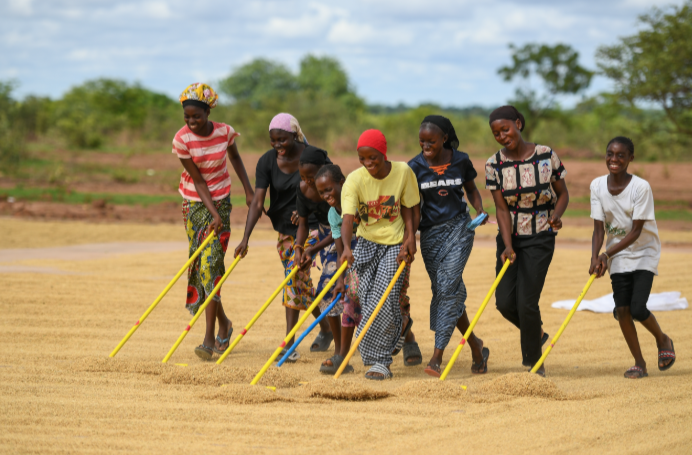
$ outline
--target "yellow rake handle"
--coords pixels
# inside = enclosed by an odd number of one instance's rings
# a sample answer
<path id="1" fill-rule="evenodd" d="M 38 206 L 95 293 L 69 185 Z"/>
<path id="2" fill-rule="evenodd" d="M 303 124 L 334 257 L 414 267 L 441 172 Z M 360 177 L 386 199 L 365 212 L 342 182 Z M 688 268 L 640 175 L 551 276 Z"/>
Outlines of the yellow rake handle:
<path id="1" fill-rule="evenodd" d="M 162 361 L 162 363 L 167 363 L 170 358 L 184 339 L 209 304 L 219 291 L 221 287 L 243 256 L 244 255 L 238 255 L 226 272 L 213 289 L 211 293 L 197 311 L 186 328 L 179 337 Z"/>
<path id="2" fill-rule="evenodd" d="M 499 273 L 481 305 L 469 326 L 460 343 L 457 347 L 440 377 L 441 381 L 445 380 L 452 368 L 473 330 L 488 303 L 495 291 L 510 264 L 509 258 L 507 260 Z"/>
<path id="3" fill-rule="evenodd" d="M 286 345 L 295 335 L 302 325 L 319 303 L 329 291 L 348 266 L 348 262 L 345 261 L 329 281 L 320 294 L 316 297 L 311 306 L 307 309 L 302 317 L 298 321 L 293 328 L 262 368 L 252 380 L 250 385 L 256 385 L 271 365 L 279 355 L 281 351 Z"/>
<path id="4" fill-rule="evenodd" d="M 287 284 L 295 275 L 299 269 L 299 267 L 295 266 L 284 280 L 268 299 L 260 309 L 229 346 L 217 361 L 216 364 L 221 364 L 233 350 L 239 342 L 250 329 L 268 307 Z"/>
<path id="5" fill-rule="evenodd" d="M 202 243 L 199 247 L 178 272 L 135 324 L 110 354 L 109 357 L 114 357 L 144 321 L 173 286 L 184 272 L 187 270 L 192 263 L 215 236 L 215 232 L 213 230 Z"/>
<path id="6" fill-rule="evenodd" d="M 371 326 L 384 303 L 391 292 L 396 282 L 406 266 L 406 261 L 402 261 L 397 270 L 393 278 L 381 298 L 370 317 L 345 358 L 342 362 L 341 365 L 335 374 L 333 379 L 338 379 L 345 369 L 354 353 L 370 327 Z"/>
<path id="7" fill-rule="evenodd" d="M 531 370 L 531 373 L 536 373 L 547 357 L 558 340 L 578 308 L 578 307 L 585 296 L 596 277 L 596 274 L 592 274 L 562 325 L 541 357 Z"/>

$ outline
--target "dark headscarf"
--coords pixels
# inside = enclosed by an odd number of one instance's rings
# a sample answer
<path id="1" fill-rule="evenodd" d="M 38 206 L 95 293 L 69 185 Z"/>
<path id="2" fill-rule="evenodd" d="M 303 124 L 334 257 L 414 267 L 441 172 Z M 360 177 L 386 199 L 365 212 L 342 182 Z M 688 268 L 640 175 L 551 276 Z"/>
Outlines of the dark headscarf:
<path id="1" fill-rule="evenodd" d="M 311 164 L 321 166 L 327 163 L 327 152 L 324 150 L 311 145 L 307 145 L 304 149 L 301 154 L 300 159 L 300 163 Z"/>
<path id="2" fill-rule="evenodd" d="M 454 128 L 450 120 L 444 116 L 436 115 L 430 115 L 425 117 L 421 124 L 430 123 L 435 125 L 441 129 L 444 134 L 448 136 L 447 142 L 443 143 L 445 147 L 457 150 L 459 146 L 459 141 Z"/>
<path id="3" fill-rule="evenodd" d="M 186 100 L 182 102 L 182 107 L 184 108 L 188 106 L 194 106 L 200 108 L 204 110 L 210 109 L 210 106 L 206 103 L 201 101 L 195 100 Z"/>
<path id="4" fill-rule="evenodd" d="M 510 105 L 505 105 L 507 106 L 502 106 L 496 109 L 490 114 L 489 119 L 489 124 L 491 124 L 497 120 L 508 120 L 513 121 L 520 120 L 522 127 L 521 125 L 520 131 L 523 131 L 526 124 L 524 117 L 515 107 Z"/>

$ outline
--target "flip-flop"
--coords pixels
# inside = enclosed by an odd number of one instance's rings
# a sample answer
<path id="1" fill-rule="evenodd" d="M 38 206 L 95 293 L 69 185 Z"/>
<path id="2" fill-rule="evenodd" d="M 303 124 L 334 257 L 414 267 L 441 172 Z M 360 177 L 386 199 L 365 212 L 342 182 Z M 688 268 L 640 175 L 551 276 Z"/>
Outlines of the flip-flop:
<path id="1" fill-rule="evenodd" d="M 486 347 L 482 347 L 482 360 L 479 364 L 473 363 L 471 369 L 472 374 L 484 374 L 488 372 L 487 364 L 489 356 L 489 349 Z M 476 370 L 473 369 L 476 368 Z"/>
<path id="2" fill-rule="evenodd" d="M 320 331 L 318 335 L 312 343 L 310 348 L 310 352 L 324 352 L 328 350 L 334 338 L 332 332 L 325 333 Z M 313 347 L 317 344 L 317 348 Z"/>
<path id="3" fill-rule="evenodd" d="M 403 347 L 404 355 L 404 362 L 405 366 L 416 366 L 422 364 L 422 354 L 419 347 L 418 343 L 414 341 L 410 343 L 404 343 Z M 411 362 L 407 360 L 413 357 L 418 357 L 418 360 Z"/>
<path id="4" fill-rule="evenodd" d="M 412 320 L 409 315 L 409 319 L 407 324 L 404 330 L 398 340 L 394 350 L 391 355 L 394 356 L 398 355 L 404 345 L 406 336 L 408 335 L 411 330 L 412 324 L 413 324 L 413 320 Z"/>
<path id="5" fill-rule="evenodd" d="M 430 376 L 437 378 L 440 378 L 441 374 L 441 368 L 440 364 L 437 364 L 429 363 L 425 369 L 424 372 Z"/>
<path id="6" fill-rule="evenodd" d="M 671 345 L 671 350 L 658 350 L 658 358 L 659 362 L 663 359 L 672 359 L 670 363 L 669 363 L 663 367 L 660 366 L 658 367 L 660 371 L 665 371 L 672 367 L 676 360 L 676 356 L 672 339 L 670 339 Z"/>
<path id="7" fill-rule="evenodd" d="M 332 364 L 331 366 L 322 364 L 320 367 L 320 372 L 324 374 L 335 374 L 338 370 L 342 364 L 344 360 L 343 356 L 336 354 L 327 360 L 331 360 Z M 354 367 L 349 364 L 344 369 L 343 374 L 350 373 L 354 371 Z"/>
<path id="8" fill-rule="evenodd" d="M 197 356 L 201 359 L 207 361 L 211 359 L 213 354 L 213 349 L 208 347 L 203 344 L 199 345 L 194 351 Z"/>
<path id="9" fill-rule="evenodd" d="M 221 339 L 221 337 L 217 335 L 216 339 L 219 343 L 221 345 L 228 342 L 230 347 L 230 341 L 233 331 L 233 327 L 230 327 L 227 333 L 227 338 L 223 339 Z M 212 351 L 214 352 L 221 355 L 222 354 L 228 349 L 228 345 L 224 350 L 217 349 L 215 344 Z"/>
<path id="10" fill-rule="evenodd" d="M 378 381 L 382 381 L 386 379 L 390 379 L 393 377 L 393 373 L 385 366 L 381 364 L 377 363 L 371 367 L 365 375 L 366 379 Z M 384 376 L 373 376 L 372 373 L 378 373 Z"/>
<path id="11" fill-rule="evenodd" d="M 627 370 L 624 375 L 625 378 L 630 379 L 638 379 L 649 376 L 648 375 L 648 373 L 644 372 L 644 370 L 640 367 L 635 365 Z M 630 372 L 633 372 L 637 374 L 633 376 L 629 376 L 626 374 Z"/>

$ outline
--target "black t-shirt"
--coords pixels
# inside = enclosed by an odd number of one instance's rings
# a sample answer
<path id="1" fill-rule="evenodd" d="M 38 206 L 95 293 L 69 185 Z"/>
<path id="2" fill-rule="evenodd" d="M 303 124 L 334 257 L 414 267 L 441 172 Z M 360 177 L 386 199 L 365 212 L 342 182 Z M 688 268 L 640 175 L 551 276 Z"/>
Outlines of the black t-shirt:
<path id="1" fill-rule="evenodd" d="M 419 229 L 423 230 L 450 220 L 461 213 L 465 213 L 468 209 L 464 198 L 463 183 L 474 180 L 477 174 L 469 157 L 466 153 L 454 150 L 450 164 L 439 166 L 429 166 L 422 153 L 415 157 L 408 163 L 417 177 L 421 198 L 421 219 Z"/>
<path id="2" fill-rule="evenodd" d="M 315 224 L 314 228 L 311 222 L 314 218 L 318 223 L 329 226 L 328 214 L 330 206 L 326 201 L 322 200 L 315 202 L 311 200 L 302 193 L 299 186 L 297 190 L 296 203 L 298 215 L 302 217 L 308 217 L 309 229 L 318 229 Z"/>
<path id="3" fill-rule="evenodd" d="M 292 212 L 296 210 L 295 195 L 301 181 L 299 172 L 296 171 L 290 174 L 286 174 L 280 170 L 277 162 L 277 150 L 271 149 L 262 156 L 257 163 L 256 172 L 256 180 L 255 187 L 259 189 L 265 189 L 269 188 L 270 206 L 267 213 L 272 223 L 274 230 L 283 234 L 295 237 L 297 232 L 297 226 L 291 223 L 291 218 Z"/>

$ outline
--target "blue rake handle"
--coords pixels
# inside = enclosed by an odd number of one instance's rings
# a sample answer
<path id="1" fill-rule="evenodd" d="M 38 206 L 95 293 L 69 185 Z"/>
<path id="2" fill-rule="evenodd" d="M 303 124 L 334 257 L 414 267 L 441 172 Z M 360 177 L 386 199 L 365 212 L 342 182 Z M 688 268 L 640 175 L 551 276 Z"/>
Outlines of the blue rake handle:
<path id="1" fill-rule="evenodd" d="M 277 363 L 277 367 L 281 367 L 288 357 L 294 352 L 297 347 L 302 341 L 311 331 L 314 327 L 318 325 L 321 320 L 329 313 L 341 297 L 341 293 L 338 293 L 332 302 L 309 327 L 305 330 Z"/>

